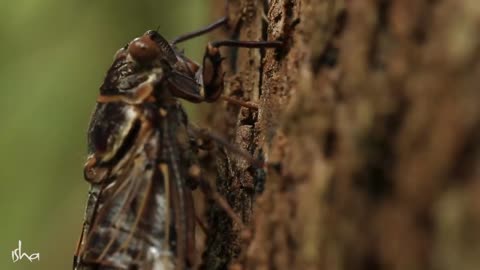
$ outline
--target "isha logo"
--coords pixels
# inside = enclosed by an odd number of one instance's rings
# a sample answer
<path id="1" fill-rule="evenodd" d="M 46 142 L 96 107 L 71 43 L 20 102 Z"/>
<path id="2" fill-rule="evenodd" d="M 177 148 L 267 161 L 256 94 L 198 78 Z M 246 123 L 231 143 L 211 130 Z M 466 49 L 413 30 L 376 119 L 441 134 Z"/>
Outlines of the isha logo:
<path id="1" fill-rule="evenodd" d="M 12 260 L 14 263 L 25 258 L 29 260 L 31 262 L 35 260 L 40 260 L 40 253 L 33 253 L 29 255 L 30 254 L 24 253 L 22 251 L 22 244 L 21 240 L 19 240 L 19 244 L 17 249 L 13 250 L 11 254 L 12 254 Z"/>

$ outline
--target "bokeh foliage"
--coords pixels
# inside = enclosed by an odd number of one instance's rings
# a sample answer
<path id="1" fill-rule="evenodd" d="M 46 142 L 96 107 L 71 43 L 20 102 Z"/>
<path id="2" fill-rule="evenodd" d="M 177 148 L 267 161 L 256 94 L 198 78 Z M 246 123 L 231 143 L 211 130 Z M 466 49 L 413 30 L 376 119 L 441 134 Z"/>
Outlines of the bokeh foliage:
<path id="1" fill-rule="evenodd" d="M 207 6 L 205 2 L 193 0 L 121 1 L 23 0 L 19 1 L 1 1 L 0 6 L 0 124 L 0 269 L 71 269 L 72 255 L 80 232 L 88 186 L 83 180 L 82 169 L 86 156 L 86 130 L 99 86 L 116 50 L 148 29 L 157 29 L 169 39 L 178 34 L 192 30 L 207 23 Z M 28 253 L 40 252 L 40 261 L 31 263 L 25 260 L 13 264 L 10 252 L 18 246 L 18 240 L 22 240 L 23 250 Z M 200 39 L 184 44 L 185 52 L 198 61 L 206 41 Z"/>

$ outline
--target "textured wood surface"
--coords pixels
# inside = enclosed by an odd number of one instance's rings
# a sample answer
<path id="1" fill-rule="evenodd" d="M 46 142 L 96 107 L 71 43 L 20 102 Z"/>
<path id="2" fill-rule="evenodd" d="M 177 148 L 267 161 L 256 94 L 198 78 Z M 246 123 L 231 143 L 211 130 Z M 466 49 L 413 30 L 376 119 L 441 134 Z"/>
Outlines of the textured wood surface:
<path id="1" fill-rule="evenodd" d="M 410 1 L 271 0 L 269 6 L 253 0 L 230 1 L 230 13 L 238 23 L 238 38 L 248 40 L 284 40 L 285 48 L 281 50 L 240 49 L 230 65 L 232 69 L 226 76 L 228 94 L 257 103 L 259 112 L 220 103 L 207 116 L 210 122 L 239 146 L 277 166 L 270 166 L 265 177 L 246 162 L 229 154 L 219 158 L 218 188 L 251 228 L 251 237 L 242 236 L 241 230 L 216 208 L 209 213 L 208 247 L 204 254 L 206 269 L 277 269 L 480 269 L 480 88 L 480 5 L 472 0 Z M 216 7 L 222 6 L 223 0 L 213 1 Z"/>

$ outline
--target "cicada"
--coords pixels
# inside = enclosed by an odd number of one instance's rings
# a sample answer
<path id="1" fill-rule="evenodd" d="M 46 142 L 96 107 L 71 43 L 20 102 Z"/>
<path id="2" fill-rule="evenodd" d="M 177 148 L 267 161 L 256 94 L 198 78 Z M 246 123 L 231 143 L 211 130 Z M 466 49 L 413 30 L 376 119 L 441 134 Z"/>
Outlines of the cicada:
<path id="1" fill-rule="evenodd" d="M 192 146 L 193 136 L 184 110 L 179 102 L 180 98 L 192 102 L 212 102 L 218 100 L 223 90 L 222 58 L 219 51 L 219 46 L 276 47 L 279 42 L 257 42 L 223 41 L 208 44 L 202 65 L 196 63 L 177 50 L 174 43 L 205 33 L 225 23 L 227 19 L 222 19 L 204 29 L 184 36 L 171 44 L 156 31 L 151 30 L 130 42 L 116 53 L 102 85 L 88 131 L 88 146 L 89 154 L 84 170 L 85 179 L 91 184 L 82 232 L 74 260 L 74 269 L 190 269 L 194 264 L 194 241 L 195 217 L 188 171 L 196 162 L 196 152 Z"/>

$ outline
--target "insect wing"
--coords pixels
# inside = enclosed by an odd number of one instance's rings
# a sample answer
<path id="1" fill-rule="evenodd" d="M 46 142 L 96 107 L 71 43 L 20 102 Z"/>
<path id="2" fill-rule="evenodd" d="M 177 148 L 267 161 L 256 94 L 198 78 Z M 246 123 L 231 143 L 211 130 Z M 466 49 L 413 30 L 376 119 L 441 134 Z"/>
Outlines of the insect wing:
<path id="1" fill-rule="evenodd" d="M 114 109 L 106 109 L 105 106 L 121 106 L 117 104 L 104 104 L 97 107 L 90 131 L 90 150 L 98 154 L 99 160 L 96 170 L 108 168 L 108 174 L 96 183 L 92 184 L 92 191 L 89 196 L 83 233 L 78 253 L 78 264 L 77 269 L 95 269 L 100 266 L 111 267 L 118 269 L 130 269 L 135 266 L 141 269 L 152 269 L 154 264 L 161 263 L 164 268 L 173 267 L 174 262 L 172 249 L 169 242 L 164 239 L 168 237 L 170 229 L 165 223 L 170 214 L 168 207 L 169 198 L 165 191 L 165 181 L 161 172 L 155 165 L 157 156 L 159 152 L 159 140 L 160 132 L 151 128 L 152 124 L 144 117 L 140 120 L 136 118 L 115 116 L 115 121 L 109 121 Z M 141 121 L 140 130 L 132 132 L 135 126 L 130 122 Z M 124 111 L 128 115 L 128 110 L 124 108 L 116 112 Z M 111 114 L 105 116 L 106 111 Z"/>
<path id="2" fill-rule="evenodd" d="M 187 76 L 182 73 L 175 71 L 168 74 L 170 75 L 166 80 L 167 86 L 171 93 L 176 97 L 185 99 L 191 102 L 202 102 L 204 99 L 201 92 L 201 87 L 199 83 L 191 77 Z"/>

